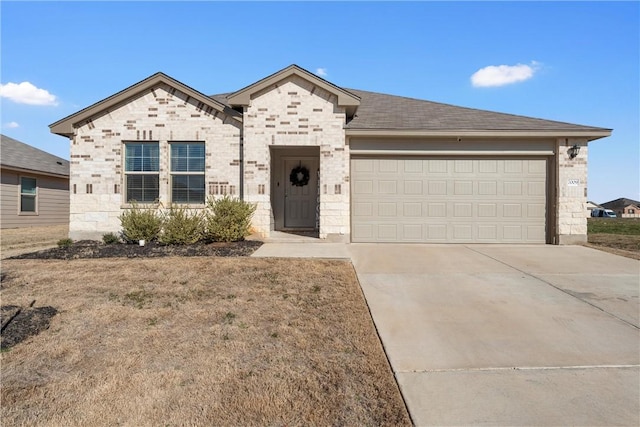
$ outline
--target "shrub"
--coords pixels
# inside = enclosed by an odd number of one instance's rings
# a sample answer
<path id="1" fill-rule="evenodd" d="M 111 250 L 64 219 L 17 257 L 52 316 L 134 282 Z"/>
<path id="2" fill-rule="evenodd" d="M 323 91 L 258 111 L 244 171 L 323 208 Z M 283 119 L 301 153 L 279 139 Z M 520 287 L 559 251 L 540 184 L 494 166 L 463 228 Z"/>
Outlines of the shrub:
<path id="1" fill-rule="evenodd" d="M 103 235 L 102 238 L 104 244 L 113 244 L 118 243 L 120 239 L 119 238 L 116 234 L 110 232 Z"/>
<path id="2" fill-rule="evenodd" d="M 204 224 L 203 215 L 198 212 L 191 213 L 183 207 L 172 206 L 168 209 L 163 216 L 163 230 L 157 239 L 164 244 L 173 244 L 182 245 L 195 243 L 203 237 L 204 231 Z"/>
<path id="3" fill-rule="evenodd" d="M 162 227 L 162 218 L 158 213 L 155 207 L 144 209 L 139 208 L 137 204 L 133 202 L 132 208 L 126 211 L 119 217 L 122 228 L 122 236 L 125 241 L 130 242 L 136 242 L 140 240 L 153 241 L 158 235 Z"/>
<path id="4" fill-rule="evenodd" d="M 57 242 L 57 246 L 61 248 L 66 248 L 72 245 L 73 244 L 73 240 L 69 238 L 63 238 L 65 239 L 61 239 Z"/>
<path id="5" fill-rule="evenodd" d="M 251 219 L 256 209 L 256 205 L 237 199 L 226 196 L 219 199 L 214 199 L 210 198 L 207 203 L 207 212 L 205 217 L 206 225 L 206 239 L 208 240 L 229 242 L 242 240 L 250 234 Z"/>

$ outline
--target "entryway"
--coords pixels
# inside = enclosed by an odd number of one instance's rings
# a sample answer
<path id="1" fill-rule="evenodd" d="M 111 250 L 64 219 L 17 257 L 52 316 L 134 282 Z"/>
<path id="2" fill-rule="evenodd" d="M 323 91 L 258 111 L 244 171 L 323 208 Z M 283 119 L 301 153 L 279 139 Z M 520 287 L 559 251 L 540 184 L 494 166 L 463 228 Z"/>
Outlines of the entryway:
<path id="1" fill-rule="evenodd" d="M 272 169 L 272 206 L 275 230 L 283 232 L 317 238 L 319 229 L 319 147 L 271 147 Z"/>

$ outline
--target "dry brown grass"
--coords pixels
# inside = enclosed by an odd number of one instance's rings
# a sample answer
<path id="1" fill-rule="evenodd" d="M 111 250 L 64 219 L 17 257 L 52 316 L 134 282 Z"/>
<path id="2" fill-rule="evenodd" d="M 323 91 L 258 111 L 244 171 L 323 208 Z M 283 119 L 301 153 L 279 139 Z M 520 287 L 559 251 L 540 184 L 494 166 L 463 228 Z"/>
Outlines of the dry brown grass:
<path id="1" fill-rule="evenodd" d="M 2 354 L 1 420 L 3 425 L 137 425 L 410 425 L 409 419 L 380 344 L 350 262 L 337 261 L 236 258 L 163 258 L 56 261 L 28 260 L 3 260 L 2 304 L 24 305 L 35 299 L 36 306 L 51 305 L 59 310 L 49 329 Z"/>
<path id="2" fill-rule="evenodd" d="M 0 230 L 0 247 L 1 257 L 5 258 L 18 255 L 27 252 L 31 252 L 56 246 L 57 241 L 61 239 L 67 238 L 69 230 L 68 225 L 53 225 L 55 226 L 31 227 L 26 228 L 4 229 Z"/>
<path id="3" fill-rule="evenodd" d="M 586 246 L 634 259 L 640 260 L 640 235 L 632 235 L 610 234 L 599 233 L 597 234 L 588 234 L 588 243 Z"/>

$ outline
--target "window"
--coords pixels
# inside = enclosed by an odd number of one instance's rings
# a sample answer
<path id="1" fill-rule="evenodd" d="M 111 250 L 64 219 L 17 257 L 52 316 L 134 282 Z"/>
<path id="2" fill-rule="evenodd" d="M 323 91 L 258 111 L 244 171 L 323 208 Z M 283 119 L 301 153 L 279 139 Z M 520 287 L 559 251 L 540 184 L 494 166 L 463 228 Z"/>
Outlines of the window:
<path id="1" fill-rule="evenodd" d="M 20 180 L 20 212 L 30 212 L 34 213 L 37 211 L 36 208 L 37 184 L 35 178 L 21 177 Z"/>
<path id="2" fill-rule="evenodd" d="M 183 143 L 171 143 L 171 177 L 172 197 L 171 199 L 173 203 L 188 203 L 203 204 L 205 200 L 205 147 L 204 143 L 196 142 L 187 142 Z"/>
<path id="3" fill-rule="evenodd" d="M 629 208 L 631 209 L 628 209 L 628 213 L 631 214 L 635 214 L 635 210 L 633 208 Z"/>
<path id="4" fill-rule="evenodd" d="M 126 202 L 154 203 L 159 197 L 159 147 L 158 143 L 127 143 L 125 146 L 125 168 L 126 190 Z"/>

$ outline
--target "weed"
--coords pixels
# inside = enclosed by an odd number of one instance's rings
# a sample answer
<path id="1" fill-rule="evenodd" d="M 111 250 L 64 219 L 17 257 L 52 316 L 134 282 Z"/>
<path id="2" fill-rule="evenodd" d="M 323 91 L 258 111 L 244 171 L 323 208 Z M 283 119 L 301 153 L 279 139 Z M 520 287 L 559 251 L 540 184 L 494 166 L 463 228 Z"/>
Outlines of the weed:
<path id="1" fill-rule="evenodd" d="M 232 300 L 236 298 L 236 295 L 234 294 L 228 294 L 226 297 L 227 300 Z"/>
<path id="2" fill-rule="evenodd" d="M 120 240 L 118 236 L 116 234 L 112 233 L 107 233 L 102 236 L 103 243 L 108 245 L 118 243 Z"/>
<path id="3" fill-rule="evenodd" d="M 225 333 L 222 337 L 222 339 L 226 341 L 230 339 L 228 333 Z"/>
<path id="4" fill-rule="evenodd" d="M 148 324 L 150 326 L 155 326 L 157 324 L 158 320 L 156 317 L 152 317 L 154 318 L 149 319 Z"/>
<path id="5" fill-rule="evenodd" d="M 231 312 L 227 312 L 224 317 L 223 320 L 224 323 L 228 324 L 232 324 L 234 319 L 237 317 L 236 314 L 235 314 Z"/>
<path id="6" fill-rule="evenodd" d="M 60 248 L 66 248 L 72 245 L 73 244 L 73 240 L 69 238 L 64 238 L 66 239 L 61 239 L 57 242 L 57 246 Z"/>
<path id="7" fill-rule="evenodd" d="M 145 304 L 151 302 L 152 294 L 148 292 L 143 289 L 143 290 L 126 293 L 124 297 L 126 301 L 132 303 L 135 307 L 140 309 L 144 307 Z"/>
<path id="8" fill-rule="evenodd" d="M 320 292 L 321 288 L 319 285 L 314 285 L 312 288 L 312 292 L 315 293 L 316 293 Z"/>
<path id="9" fill-rule="evenodd" d="M 278 336 L 279 336 L 277 332 L 274 332 L 270 334 L 270 337 L 273 338 L 278 338 Z"/>

